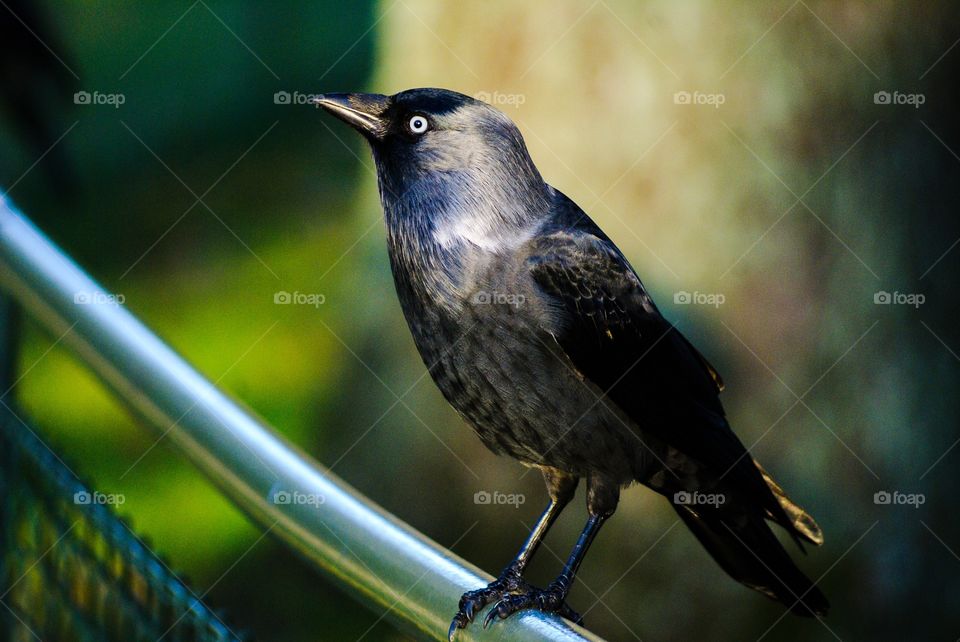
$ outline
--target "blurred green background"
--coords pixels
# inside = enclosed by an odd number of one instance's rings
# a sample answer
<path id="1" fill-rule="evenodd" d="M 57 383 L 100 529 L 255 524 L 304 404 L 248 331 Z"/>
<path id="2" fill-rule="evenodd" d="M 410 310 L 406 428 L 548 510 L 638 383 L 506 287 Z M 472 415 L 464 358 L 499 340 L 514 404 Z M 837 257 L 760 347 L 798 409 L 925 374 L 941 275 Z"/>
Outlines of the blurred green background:
<path id="1" fill-rule="evenodd" d="M 371 159 L 359 137 L 299 100 L 312 92 L 362 90 L 390 93 L 417 86 L 438 86 L 487 97 L 517 122 L 544 177 L 584 207 L 625 251 L 664 311 L 718 367 L 728 383 L 724 398 L 734 428 L 757 457 L 826 530 L 826 546 L 797 561 L 821 585 L 834 606 L 825 623 L 798 619 L 726 577 L 657 495 L 640 488 L 629 491 L 588 557 L 571 599 L 591 630 L 612 640 L 765 639 L 956 639 L 960 632 L 960 524 L 956 518 L 960 365 L 956 297 L 960 148 L 954 91 L 960 60 L 960 8 L 953 2 L 528 2 L 445 3 L 422 0 L 257 4 L 211 1 L 161 3 L 11 2 L 0 7 L 5 40 L 0 117 L 0 186 L 45 232 L 199 369 L 372 499 L 439 542 L 494 574 L 512 557 L 546 499 L 539 476 L 488 453 L 432 386 L 410 340 L 393 292 Z M 17 399 L 57 451 L 102 492 L 126 494 L 122 514 L 202 592 L 260 640 L 392 640 L 404 637 L 338 591 L 245 519 L 163 441 L 139 425 L 58 341 L 26 324 Z M 580 499 L 553 530 L 530 575 L 540 583 L 554 576 L 583 524 Z M 480 490 L 524 494 L 520 508 L 474 505 Z M 274 305 L 275 291 L 324 294 L 321 306 Z M 879 491 L 923 494 L 921 507 L 876 504 Z M 74 103 L 75 91 L 123 95 L 123 105 Z M 881 292 L 924 295 L 922 306 L 874 303 Z M 723 295 L 719 306 L 679 303 L 680 292 Z"/>

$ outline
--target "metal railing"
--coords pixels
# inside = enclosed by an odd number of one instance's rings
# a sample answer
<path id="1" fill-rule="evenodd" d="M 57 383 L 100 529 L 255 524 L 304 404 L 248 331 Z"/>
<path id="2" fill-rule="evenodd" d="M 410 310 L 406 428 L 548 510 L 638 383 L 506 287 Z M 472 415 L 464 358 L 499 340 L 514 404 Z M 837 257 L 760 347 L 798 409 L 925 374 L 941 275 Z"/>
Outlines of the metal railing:
<path id="1" fill-rule="evenodd" d="M 60 336 L 104 382 L 148 424 L 165 435 L 240 508 L 352 594 L 407 633 L 443 641 L 461 593 L 486 585 L 492 578 L 371 502 L 287 441 L 249 411 L 215 387 L 122 306 L 95 302 L 111 300 L 103 290 L 7 201 L 0 197 L 0 286 L 54 336 Z M 484 630 L 476 624 L 457 634 L 460 640 L 599 640 L 585 630 L 555 616 L 528 610 Z M 319 506 L 274 500 L 283 491 L 322 496 L 325 502 Z M 78 305 L 84 299 L 95 304 Z"/>

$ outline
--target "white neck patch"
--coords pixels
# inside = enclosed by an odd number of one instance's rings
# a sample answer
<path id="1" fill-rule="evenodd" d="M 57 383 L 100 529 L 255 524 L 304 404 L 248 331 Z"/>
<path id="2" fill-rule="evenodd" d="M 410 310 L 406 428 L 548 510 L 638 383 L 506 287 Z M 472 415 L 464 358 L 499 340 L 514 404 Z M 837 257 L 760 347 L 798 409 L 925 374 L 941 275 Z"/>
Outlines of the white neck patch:
<path id="1" fill-rule="evenodd" d="M 501 222 L 494 220 L 486 220 L 482 217 L 474 216 L 462 216 L 450 221 L 445 222 L 436 228 L 433 233 L 434 240 L 444 248 L 448 248 L 465 243 L 469 243 L 487 251 L 496 252 L 514 248 L 529 240 L 532 234 L 531 229 L 509 230 L 498 230 L 494 228 Z M 504 236 L 503 231 L 508 232 L 508 236 Z"/>

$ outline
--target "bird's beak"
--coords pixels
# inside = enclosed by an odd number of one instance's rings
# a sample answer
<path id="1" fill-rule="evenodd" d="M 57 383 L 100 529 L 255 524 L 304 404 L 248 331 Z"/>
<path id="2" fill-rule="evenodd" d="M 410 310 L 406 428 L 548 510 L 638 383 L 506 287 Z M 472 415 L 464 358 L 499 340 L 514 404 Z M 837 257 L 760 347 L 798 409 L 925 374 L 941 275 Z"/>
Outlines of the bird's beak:
<path id="1" fill-rule="evenodd" d="M 389 104 L 389 100 L 387 96 L 377 94 L 341 93 L 321 94 L 311 98 L 309 102 L 323 108 L 328 112 L 353 127 L 366 136 L 378 139 L 382 138 L 386 130 L 386 124 L 382 117 Z"/>

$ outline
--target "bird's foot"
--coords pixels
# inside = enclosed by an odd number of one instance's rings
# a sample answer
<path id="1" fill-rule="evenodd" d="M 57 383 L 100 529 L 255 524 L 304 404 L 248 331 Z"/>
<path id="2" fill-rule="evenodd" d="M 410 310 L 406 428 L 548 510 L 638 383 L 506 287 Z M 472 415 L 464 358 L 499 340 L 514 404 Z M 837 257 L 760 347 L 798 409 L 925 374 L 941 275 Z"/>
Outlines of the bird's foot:
<path id="1" fill-rule="evenodd" d="M 448 639 L 452 642 L 457 630 L 465 628 L 486 605 L 498 600 L 502 600 L 507 596 L 517 593 L 528 593 L 536 590 L 522 578 L 518 569 L 512 563 L 503 571 L 499 577 L 484 588 L 464 593 L 459 602 L 459 610 L 452 620 L 448 634 Z"/>
<path id="2" fill-rule="evenodd" d="M 581 616 L 567 605 L 565 601 L 569 588 L 569 584 L 560 578 L 550 584 L 547 589 L 534 589 L 518 594 L 511 594 L 503 596 L 492 608 L 484 620 L 484 628 L 488 627 L 495 619 L 504 619 L 519 611 L 527 609 L 536 609 L 541 611 L 555 613 L 577 624 L 582 624 L 583 620 Z"/>

